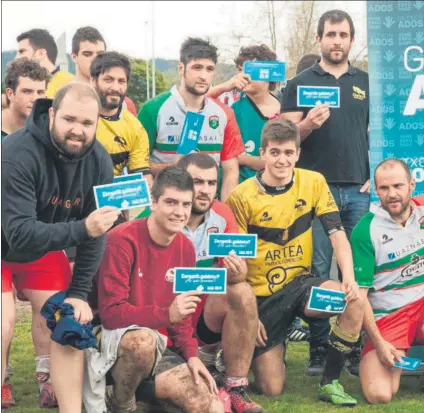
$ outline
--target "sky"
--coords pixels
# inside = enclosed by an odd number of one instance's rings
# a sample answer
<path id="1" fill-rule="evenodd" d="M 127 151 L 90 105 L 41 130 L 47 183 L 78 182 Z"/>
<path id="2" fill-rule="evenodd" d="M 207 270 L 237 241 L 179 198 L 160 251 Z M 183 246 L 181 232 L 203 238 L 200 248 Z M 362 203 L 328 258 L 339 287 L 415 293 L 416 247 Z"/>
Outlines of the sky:
<path id="1" fill-rule="evenodd" d="M 109 50 L 116 50 L 136 58 L 152 57 L 152 16 L 154 12 L 155 27 L 154 31 L 155 57 L 172 58 L 177 60 L 181 43 L 189 36 L 224 36 L 230 32 L 233 27 L 243 25 L 247 15 L 257 7 L 254 1 L 126 1 L 93 1 L 2 1 L 2 50 L 16 50 L 16 37 L 22 32 L 36 27 L 49 30 L 55 38 L 66 32 L 66 51 L 70 53 L 72 36 L 78 27 L 89 25 L 96 27 L 105 38 Z M 322 8 L 341 8 L 349 12 L 353 10 L 358 17 L 365 12 L 364 1 L 349 2 L 349 7 L 342 1 L 318 2 Z M 152 3 L 154 11 L 152 14 Z"/>

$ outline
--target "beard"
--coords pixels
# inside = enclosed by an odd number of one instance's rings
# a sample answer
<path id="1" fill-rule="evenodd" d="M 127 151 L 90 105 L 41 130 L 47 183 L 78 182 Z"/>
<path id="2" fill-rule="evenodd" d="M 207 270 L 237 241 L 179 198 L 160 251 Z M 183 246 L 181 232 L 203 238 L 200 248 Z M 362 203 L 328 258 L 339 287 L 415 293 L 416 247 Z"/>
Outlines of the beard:
<path id="1" fill-rule="evenodd" d="M 404 200 L 402 199 L 398 201 L 401 202 L 401 207 L 399 211 L 397 212 L 392 212 L 394 211 L 389 208 L 390 202 L 382 203 L 381 204 L 384 210 L 388 212 L 390 216 L 395 217 L 401 217 L 410 207 L 410 202 L 411 198 L 410 196 L 406 199 Z"/>
<path id="2" fill-rule="evenodd" d="M 190 86 L 186 84 L 185 86 L 187 91 L 192 94 L 196 96 L 205 96 L 208 91 L 210 87 L 209 87 L 204 91 L 198 91 L 195 87 L 191 86 Z"/>
<path id="3" fill-rule="evenodd" d="M 63 153 L 68 156 L 75 158 L 84 156 L 88 151 L 95 143 L 95 139 L 90 141 L 83 135 L 66 134 L 64 137 L 60 136 L 56 130 L 55 121 L 53 121 L 53 125 L 50 131 L 50 135 L 54 145 Z M 79 147 L 74 146 L 67 141 L 71 140 L 71 139 L 75 140 L 76 139 L 81 142 L 83 142 L 83 145 Z"/>
<path id="4" fill-rule="evenodd" d="M 350 48 L 346 53 L 345 51 L 340 49 L 341 55 L 341 57 L 336 59 L 332 57 L 332 51 L 330 48 L 330 51 L 322 51 L 322 57 L 327 61 L 330 63 L 335 65 L 343 63 L 348 59 Z"/>
<path id="5" fill-rule="evenodd" d="M 192 206 L 192 210 L 191 213 L 198 216 L 203 215 L 209 211 L 213 202 L 214 201 L 210 201 L 209 205 L 205 206 L 206 207 L 201 207 L 195 204 L 197 203 L 194 201 Z"/>
<path id="6" fill-rule="evenodd" d="M 96 84 L 96 91 L 100 99 L 101 105 L 104 109 L 114 109 L 118 108 L 123 104 L 126 94 L 126 93 L 121 94 L 117 93 L 109 93 L 103 90 Z M 119 97 L 118 101 L 108 102 L 107 98 L 110 96 Z"/>

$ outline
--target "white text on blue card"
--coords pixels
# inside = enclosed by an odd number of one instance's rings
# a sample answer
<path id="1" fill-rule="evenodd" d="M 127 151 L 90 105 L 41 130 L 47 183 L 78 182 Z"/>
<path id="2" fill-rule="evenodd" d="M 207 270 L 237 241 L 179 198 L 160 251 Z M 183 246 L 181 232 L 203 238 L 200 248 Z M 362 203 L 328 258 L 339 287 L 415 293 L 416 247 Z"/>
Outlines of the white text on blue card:
<path id="1" fill-rule="evenodd" d="M 272 61 L 246 61 L 243 66 L 243 73 L 248 74 L 253 81 L 278 82 L 283 82 L 285 79 L 285 72 L 286 70 L 284 62 Z"/>
<path id="2" fill-rule="evenodd" d="M 334 313 L 343 313 L 346 307 L 345 295 L 343 292 L 332 290 L 316 287 L 312 287 L 308 305 L 309 309 L 323 312 Z"/>
<path id="3" fill-rule="evenodd" d="M 121 182 L 93 187 L 97 208 L 100 208 L 106 206 L 111 206 L 121 210 L 142 207 L 151 205 L 150 191 L 146 180 L 144 179 L 133 181 Z"/>
<path id="4" fill-rule="evenodd" d="M 413 371 L 418 369 L 420 366 L 422 362 L 422 360 L 414 358 L 404 357 L 402 357 L 402 363 L 396 362 L 394 363 L 394 367 L 403 368 L 401 369 Z"/>
<path id="5" fill-rule="evenodd" d="M 330 107 L 335 108 L 340 108 L 340 87 L 331 87 L 309 86 L 297 86 L 297 107 L 314 107 L 320 104 L 326 104 Z"/>
<path id="6" fill-rule="evenodd" d="M 182 293 L 190 291 L 195 291 L 206 294 L 226 294 L 227 276 L 227 270 L 224 268 L 175 268 L 174 289 L 174 293 Z"/>
<path id="7" fill-rule="evenodd" d="M 257 234 L 230 234 L 210 233 L 208 236 L 208 255 L 214 257 L 224 257 L 229 256 L 232 251 L 239 257 L 248 258 L 256 258 L 257 250 Z"/>
<path id="8" fill-rule="evenodd" d="M 181 134 L 180 139 L 176 153 L 184 155 L 188 154 L 196 149 L 203 125 L 204 120 L 205 116 L 199 113 L 188 111 L 186 115 Z"/>

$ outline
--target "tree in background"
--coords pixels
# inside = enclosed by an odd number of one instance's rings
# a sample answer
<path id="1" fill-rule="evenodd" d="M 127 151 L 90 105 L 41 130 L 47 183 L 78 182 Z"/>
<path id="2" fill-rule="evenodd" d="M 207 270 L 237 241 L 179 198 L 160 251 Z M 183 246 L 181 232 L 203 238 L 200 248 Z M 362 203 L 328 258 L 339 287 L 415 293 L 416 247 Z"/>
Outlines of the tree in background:
<path id="1" fill-rule="evenodd" d="M 128 90 L 127 94 L 133 101 L 138 111 L 141 108 L 142 104 L 146 101 L 147 97 L 146 70 L 146 61 L 141 59 L 131 59 L 131 78 L 128 86 Z M 162 74 L 159 70 L 155 70 L 156 80 L 156 93 L 158 94 L 166 91 L 168 87 Z M 149 66 L 150 83 L 152 78 L 152 71 L 150 63 Z M 151 89 L 151 83 L 150 86 Z"/>

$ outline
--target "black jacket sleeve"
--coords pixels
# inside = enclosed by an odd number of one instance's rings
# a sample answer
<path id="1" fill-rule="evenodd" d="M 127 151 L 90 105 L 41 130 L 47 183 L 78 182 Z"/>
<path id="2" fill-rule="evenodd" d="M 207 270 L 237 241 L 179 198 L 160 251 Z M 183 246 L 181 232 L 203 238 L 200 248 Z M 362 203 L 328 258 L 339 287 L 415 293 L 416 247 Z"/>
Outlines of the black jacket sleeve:
<path id="1" fill-rule="evenodd" d="M 2 210 L 1 223 L 4 235 L 11 250 L 20 253 L 30 252 L 44 254 L 51 251 L 59 251 L 84 242 L 89 239 L 84 220 L 48 224 L 37 220 L 36 208 L 37 204 L 35 176 L 21 164 L 19 166 L 9 161 L 2 161 Z"/>
<path id="2" fill-rule="evenodd" d="M 86 301 L 92 286 L 92 281 L 94 276 L 99 268 L 105 247 L 106 235 L 85 241 L 77 246 L 75 262 L 72 280 L 68 290 L 67 296 L 82 299 Z M 112 183 L 113 179 L 113 165 L 109 156 L 102 163 L 103 168 L 100 177 L 100 182 L 96 183 L 98 185 Z M 83 209 L 83 216 L 87 217 L 90 213 L 96 209 L 94 190 L 92 190 L 86 204 Z"/>

